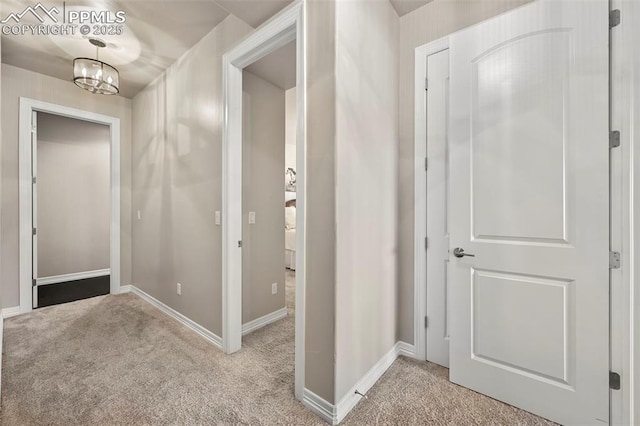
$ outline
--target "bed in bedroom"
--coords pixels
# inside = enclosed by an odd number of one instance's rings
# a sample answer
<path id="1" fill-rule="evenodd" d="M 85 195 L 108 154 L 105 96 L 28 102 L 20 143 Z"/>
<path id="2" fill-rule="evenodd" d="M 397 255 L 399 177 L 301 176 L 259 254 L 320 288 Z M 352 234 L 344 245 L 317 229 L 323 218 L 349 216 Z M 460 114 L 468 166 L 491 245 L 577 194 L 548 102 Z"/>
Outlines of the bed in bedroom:
<path id="1" fill-rule="evenodd" d="M 296 193 L 288 191 L 285 194 L 285 267 L 292 270 L 296 269 L 296 198 Z"/>

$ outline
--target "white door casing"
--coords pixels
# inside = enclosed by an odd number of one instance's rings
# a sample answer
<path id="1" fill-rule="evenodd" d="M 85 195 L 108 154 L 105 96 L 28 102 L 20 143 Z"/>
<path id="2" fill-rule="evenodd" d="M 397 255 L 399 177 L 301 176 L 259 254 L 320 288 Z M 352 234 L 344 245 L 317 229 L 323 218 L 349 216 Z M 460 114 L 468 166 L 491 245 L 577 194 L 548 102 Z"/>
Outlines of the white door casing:
<path id="1" fill-rule="evenodd" d="M 242 336 L 242 147 L 242 70 L 254 62 L 294 40 L 296 45 L 297 129 L 296 133 L 297 195 L 296 235 L 295 346 L 295 395 L 300 400 L 304 398 L 305 346 L 305 313 L 305 199 L 306 136 L 305 124 L 306 112 L 305 3 L 301 0 L 296 0 L 225 53 L 223 57 L 224 112 L 225 116 L 223 131 L 223 234 L 222 267 L 222 347 L 227 354 L 241 350 Z"/>
<path id="2" fill-rule="evenodd" d="M 20 313 L 26 313 L 32 310 L 37 300 L 37 289 L 33 285 L 33 281 L 37 276 L 37 240 L 33 235 L 33 229 L 36 225 L 37 199 L 35 192 L 37 188 L 33 181 L 37 158 L 37 132 L 35 116 L 38 111 L 110 126 L 110 211 L 111 215 L 110 236 L 110 294 L 120 294 L 120 150 L 120 122 L 119 118 L 21 97 L 19 119 L 19 188 L 20 216 L 19 220 L 20 236 Z"/>
<path id="3" fill-rule="evenodd" d="M 449 208 L 449 159 L 447 133 L 448 129 L 449 63 L 449 50 L 445 50 L 427 56 L 427 127 L 427 205 L 427 229 L 428 243 L 426 260 L 427 264 L 427 316 L 428 320 L 426 336 L 426 360 L 447 367 L 449 366 L 448 290 L 449 246 L 449 225 L 447 216 Z"/>
<path id="4" fill-rule="evenodd" d="M 476 257 L 451 258 L 451 381 L 566 425 L 608 424 L 609 418 L 609 291 L 608 2 L 598 0 L 583 2 L 541 0 L 456 34 L 450 38 L 451 71 L 450 122 L 451 183 L 451 251 L 458 246 Z"/>

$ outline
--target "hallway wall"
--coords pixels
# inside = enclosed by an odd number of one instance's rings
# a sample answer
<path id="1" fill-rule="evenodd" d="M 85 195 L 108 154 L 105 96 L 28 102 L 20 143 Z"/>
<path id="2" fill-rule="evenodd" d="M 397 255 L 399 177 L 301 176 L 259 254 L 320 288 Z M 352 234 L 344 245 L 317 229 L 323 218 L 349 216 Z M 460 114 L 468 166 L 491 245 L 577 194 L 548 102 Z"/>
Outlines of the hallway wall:
<path id="1" fill-rule="evenodd" d="M 251 27 L 231 14 L 133 99 L 133 209 L 134 213 L 133 246 L 133 284 L 145 292 L 219 336 L 222 334 L 222 227 L 215 224 L 215 211 L 222 211 L 222 126 L 223 122 L 222 55 L 236 42 L 251 31 Z M 176 284 L 182 283 L 182 295 L 177 295 Z M 141 219 L 136 218 L 139 210 Z"/>
<path id="2" fill-rule="evenodd" d="M 398 60 L 397 51 L 399 31 L 399 18 L 389 1 L 344 1 L 336 3 L 336 94 L 336 237 L 336 344 L 335 399 L 339 402 L 359 380 L 382 358 L 392 349 L 396 342 L 395 330 L 396 312 L 396 202 L 397 150 Z"/>
<path id="3" fill-rule="evenodd" d="M 305 305 L 305 387 L 331 404 L 335 398 L 335 318 L 336 240 L 336 195 L 335 124 L 336 120 L 335 33 L 335 0 L 306 0 L 306 61 L 307 65 L 306 98 L 306 126 L 305 213 L 306 238 L 305 243 L 305 299 L 312 302 Z M 298 203 L 297 215 L 301 214 Z M 301 264 L 297 266 L 299 274 Z"/>

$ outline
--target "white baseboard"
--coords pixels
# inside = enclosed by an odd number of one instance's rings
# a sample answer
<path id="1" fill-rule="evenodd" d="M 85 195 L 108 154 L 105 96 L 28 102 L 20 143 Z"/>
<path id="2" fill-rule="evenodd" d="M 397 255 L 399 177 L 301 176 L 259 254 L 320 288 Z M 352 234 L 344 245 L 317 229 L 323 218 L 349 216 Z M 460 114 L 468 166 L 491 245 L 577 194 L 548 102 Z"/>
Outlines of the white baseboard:
<path id="1" fill-rule="evenodd" d="M 336 405 L 331 404 L 308 389 L 304 389 L 303 400 L 303 404 L 309 409 L 331 424 L 336 425 L 340 423 L 358 403 L 362 397 L 354 392 L 357 391 L 365 395 L 400 355 L 415 358 L 415 347 L 405 342 L 398 341 L 389 352 L 382 357 L 348 392 Z"/>
<path id="2" fill-rule="evenodd" d="M 20 314 L 20 306 L 13 306 L 15 307 L 11 307 L 2 309 L 1 314 L 2 318 L 9 318 Z"/>
<path id="3" fill-rule="evenodd" d="M 305 388 L 303 392 L 303 404 L 309 409 L 331 425 L 337 425 L 337 420 L 336 407 L 311 391 Z"/>
<path id="4" fill-rule="evenodd" d="M 161 311 L 179 322 L 199 335 L 218 348 L 222 350 L 222 339 L 218 336 L 172 308 L 156 299 L 133 285 L 128 286 L 121 286 L 120 294 L 130 292 L 135 294 Z"/>
<path id="5" fill-rule="evenodd" d="M 132 292 L 132 285 L 121 285 L 119 294 L 123 294 Z"/>
<path id="6" fill-rule="evenodd" d="M 1 314 L 0 316 L 0 366 L 2 365 L 3 342 L 3 336 L 4 318 Z M 0 368 L 0 396 L 1 398 L 2 390 L 1 384 L 2 382 L 2 369 Z"/>
<path id="7" fill-rule="evenodd" d="M 397 343 L 398 349 L 398 355 L 400 355 L 415 359 L 417 359 L 416 357 L 416 353 L 415 346 L 407 343 L 405 342 L 400 341 Z"/>
<path id="8" fill-rule="evenodd" d="M 283 306 L 283 308 L 246 323 L 242 325 L 242 334 L 243 336 L 267 325 L 274 322 L 284 318 L 287 316 L 287 308 Z"/>
<path id="9" fill-rule="evenodd" d="M 106 269 L 80 272 L 60 275 L 47 277 L 37 278 L 36 281 L 37 286 L 60 283 L 65 282 L 99 277 L 103 276 L 110 275 L 110 269 L 108 268 Z"/>

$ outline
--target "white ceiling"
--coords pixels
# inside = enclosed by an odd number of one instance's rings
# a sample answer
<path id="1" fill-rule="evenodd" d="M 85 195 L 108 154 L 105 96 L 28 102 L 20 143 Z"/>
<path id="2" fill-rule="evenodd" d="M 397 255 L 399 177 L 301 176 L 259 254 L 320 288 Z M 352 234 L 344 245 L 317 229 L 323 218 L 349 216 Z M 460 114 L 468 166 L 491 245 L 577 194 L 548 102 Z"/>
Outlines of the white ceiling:
<path id="1" fill-rule="evenodd" d="M 256 28 L 292 2 L 292 0 L 215 0 L 219 5 L 229 12 L 255 28 Z"/>
<path id="2" fill-rule="evenodd" d="M 282 89 L 287 90 L 296 86 L 296 43 L 293 41 L 262 58 L 245 68 L 246 71 L 258 76 Z"/>
<path id="3" fill-rule="evenodd" d="M 390 0 L 394 8 L 399 16 L 402 16 L 413 11 L 426 4 L 434 0 Z"/>
<path id="4" fill-rule="evenodd" d="M 235 0 L 231 1 L 195 0 L 164 1 L 160 0 L 113 1 L 91 0 L 66 0 L 67 11 L 73 8 L 117 11 L 122 9 L 127 13 L 124 35 L 99 36 L 108 46 L 100 51 L 100 59 L 119 69 L 121 95 L 130 98 L 134 96 L 228 16 L 232 8 L 234 15 L 253 26 L 259 25 L 288 4 L 291 0 L 259 1 Z M 88 43 L 88 37 L 78 34 L 73 36 L 26 36 L 2 35 L 2 62 L 8 64 L 65 80 L 72 80 L 72 60 L 76 57 L 95 57 L 97 49 Z M 1 0 L 0 5 L 0 16 L 4 19 L 9 13 L 22 11 L 27 3 L 23 0 Z M 62 12 L 62 0 L 46 1 L 46 7 L 56 6 Z M 29 23 L 26 16 L 21 23 Z M 32 23 L 39 23 L 32 17 Z"/>
<path id="5" fill-rule="evenodd" d="M 118 68 L 120 75 L 121 96 L 131 98 L 160 74 L 231 13 L 253 27 L 257 27 L 293 1 L 291 0 L 134 0 L 123 1 L 101 0 L 66 0 L 66 10 L 74 8 L 104 10 L 124 10 L 126 14 L 125 33 L 118 36 L 99 36 L 108 46 L 100 51 L 100 59 Z M 88 37 L 78 34 L 73 36 L 24 36 L 2 35 L 2 62 L 22 68 L 70 81 L 72 77 L 72 60 L 76 57 L 95 57 L 95 48 L 89 44 Z M 283 88 L 295 87 L 295 51 L 293 47 L 289 46 L 264 58 L 252 66 L 252 72 Z M 427 3 L 432 0 L 390 0 L 399 15 L 403 15 Z M 1 0 L 0 5 L 0 16 L 4 19 L 9 13 L 22 11 L 27 3 L 23 0 Z M 47 7 L 57 6 L 62 12 L 62 0 L 45 1 Z"/>

